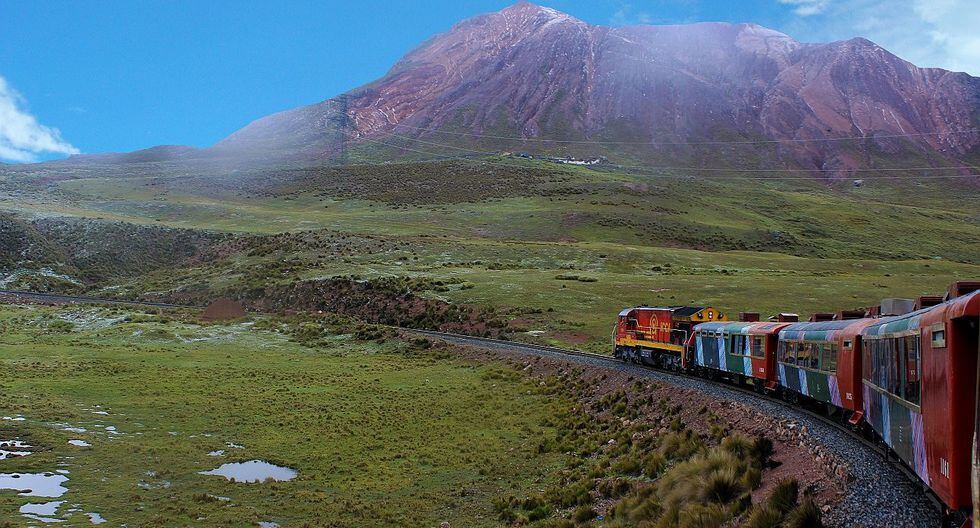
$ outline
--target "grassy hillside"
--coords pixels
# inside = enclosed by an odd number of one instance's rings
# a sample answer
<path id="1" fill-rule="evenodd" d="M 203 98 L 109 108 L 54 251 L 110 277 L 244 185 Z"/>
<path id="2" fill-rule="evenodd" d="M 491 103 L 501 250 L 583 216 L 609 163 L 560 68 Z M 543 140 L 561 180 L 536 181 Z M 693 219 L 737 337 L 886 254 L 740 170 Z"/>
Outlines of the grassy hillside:
<path id="1" fill-rule="evenodd" d="M 886 179 L 893 173 L 861 174 L 864 184 L 822 182 L 793 173 L 745 180 L 744 175 L 711 173 L 697 177 L 665 171 L 649 176 L 509 159 L 323 167 L 239 168 L 149 163 L 9 171 L 0 176 L 5 208 L 21 218 L 62 215 L 153 227 L 89 228 L 92 237 L 115 241 L 100 248 L 118 256 L 73 263 L 86 286 L 103 295 L 164 297 L 195 292 L 215 295 L 290 283 L 353 275 L 365 279 L 403 276 L 424 285 L 419 294 L 431 299 L 498 309 L 517 319 L 512 330 L 521 337 L 603 349 L 615 313 L 624 306 L 640 304 L 711 304 L 727 311 L 828 311 L 870 305 L 887 296 L 912 296 L 942 291 L 951 280 L 980 276 L 980 222 L 975 205 L 980 199 L 980 188 L 964 179 Z M 90 236 L 78 228 L 38 229 L 52 246 L 70 256 L 79 247 L 66 235 Z M 114 265 L 131 273 L 111 276 L 103 269 Z M 38 228 L 53 221 L 35 219 Z"/>

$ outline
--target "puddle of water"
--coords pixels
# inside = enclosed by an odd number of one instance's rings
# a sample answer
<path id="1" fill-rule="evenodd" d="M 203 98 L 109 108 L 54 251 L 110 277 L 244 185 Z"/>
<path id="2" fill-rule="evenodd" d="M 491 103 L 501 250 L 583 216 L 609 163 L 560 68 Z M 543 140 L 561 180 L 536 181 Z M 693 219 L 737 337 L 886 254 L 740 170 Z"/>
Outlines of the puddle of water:
<path id="1" fill-rule="evenodd" d="M 230 442 L 226 442 L 226 446 L 229 448 L 238 449 L 243 449 L 244 447 L 243 445 L 237 444 Z"/>
<path id="2" fill-rule="evenodd" d="M 218 456 L 222 456 L 226 453 L 225 452 L 224 450 L 216 450 L 208 453 L 208 456 L 216 457 Z"/>
<path id="3" fill-rule="evenodd" d="M 29 503 L 20 507 L 20 513 L 29 519 L 46 523 L 59 523 L 66 521 L 63 519 L 58 519 L 52 516 L 58 514 L 58 508 L 66 501 L 51 501 L 53 502 L 35 503 Z"/>
<path id="4" fill-rule="evenodd" d="M 32 454 L 30 450 L 32 446 L 22 441 L 16 440 L 0 440 L 0 460 L 25 456 Z"/>
<path id="5" fill-rule="evenodd" d="M 279 528 L 280 525 L 274 522 L 266 521 L 261 521 L 256 524 L 261 528 Z"/>
<path id="6" fill-rule="evenodd" d="M 80 447 L 90 447 L 91 445 L 90 443 L 84 440 L 76 439 L 72 439 L 74 440 L 69 440 L 68 443 L 73 446 Z"/>
<path id="7" fill-rule="evenodd" d="M 3 416 L 2 418 L 3 420 L 12 421 L 24 421 L 27 419 L 24 417 L 19 415 L 11 417 L 12 416 Z"/>
<path id="8" fill-rule="evenodd" d="M 86 513 L 90 520 L 93 525 L 97 525 L 102 524 L 108 522 L 98 513 L 93 513 Z"/>
<path id="9" fill-rule="evenodd" d="M 51 501 L 53 502 L 41 503 L 29 503 L 22 506 L 19 511 L 23 514 L 32 514 L 42 516 L 52 516 L 56 515 L 58 509 L 65 501 Z"/>
<path id="10" fill-rule="evenodd" d="M 86 433 L 87 431 L 84 427 L 77 427 L 67 423 L 54 423 L 53 426 L 67 432 L 80 433 Z"/>
<path id="11" fill-rule="evenodd" d="M 290 468 L 278 466 L 261 460 L 254 460 L 245 462 L 224 464 L 213 470 L 200 472 L 200 474 L 222 476 L 233 482 L 256 483 L 264 482 L 270 479 L 276 481 L 286 481 L 291 480 L 297 476 L 298 472 Z"/>
<path id="12" fill-rule="evenodd" d="M 20 496 L 32 496 L 58 498 L 69 490 L 61 485 L 69 479 L 65 475 L 50 473 L 0 473 L 0 490 L 5 489 L 18 491 Z"/>

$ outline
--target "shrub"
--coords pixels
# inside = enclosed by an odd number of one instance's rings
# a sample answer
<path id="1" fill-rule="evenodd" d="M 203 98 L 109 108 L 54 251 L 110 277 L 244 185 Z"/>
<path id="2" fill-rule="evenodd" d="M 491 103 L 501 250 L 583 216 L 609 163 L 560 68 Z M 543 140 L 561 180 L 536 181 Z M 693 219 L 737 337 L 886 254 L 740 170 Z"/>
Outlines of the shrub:
<path id="1" fill-rule="evenodd" d="M 762 505 L 753 509 L 747 520 L 743 525 L 743 528 L 778 528 L 782 523 L 784 515 L 779 511 L 768 505 Z"/>
<path id="2" fill-rule="evenodd" d="M 575 509 L 572 514 L 572 519 L 575 523 L 580 524 L 584 524 L 596 517 L 596 513 L 590 506 L 582 505 Z"/>
<path id="3" fill-rule="evenodd" d="M 744 489 L 742 480 L 738 472 L 739 467 L 724 467 L 713 470 L 703 478 L 701 493 L 701 501 L 724 504 L 732 501 L 738 497 Z"/>
<path id="4" fill-rule="evenodd" d="M 667 468 L 667 459 L 660 453 L 651 453 L 644 458 L 642 464 L 643 475 L 651 479 L 659 476 Z"/>
<path id="5" fill-rule="evenodd" d="M 677 526 L 680 528 L 716 528 L 723 525 L 732 515 L 724 506 L 718 504 L 704 505 L 698 505 L 696 504 L 679 514 Z"/>
<path id="6" fill-rule="evenodd" d="M 769 506 L 774 510 L 784 515 L 794 508 L 797 504 L 798 494 L 799 489 L 798 482 L 794 479 L 786 479 L 777 484 L 773 491 L 766 501 Z"/>
<path id="7" fill-rule="evenodd" d="M 803 500 L 799 506 L 792 510 L 786 518 L 784 525 L 785 528 L 823 528 L 820 511 L 812 497 L 808 497 Z"/>

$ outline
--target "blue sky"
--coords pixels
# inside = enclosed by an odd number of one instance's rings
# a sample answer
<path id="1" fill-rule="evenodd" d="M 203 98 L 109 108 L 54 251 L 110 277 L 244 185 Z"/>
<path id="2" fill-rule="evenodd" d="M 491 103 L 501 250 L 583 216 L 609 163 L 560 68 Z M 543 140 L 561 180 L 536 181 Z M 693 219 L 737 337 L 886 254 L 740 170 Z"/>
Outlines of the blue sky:
<path id="1" fill-rule="evenodd" d="M 513 2 L 488 0 L 364 1 L 124 1 L 70 2 L 34 0 L 0 0 L 0 161 L 36 161 L 78 152 L 129 151 L 160 144 L 210 145 L 254 119 L 273 112 L 326 99 L 381 76 L 393 62 L 432 34 L 444 31 L 463 18 L 505 7 Z M 980 74 L 980 22 L 974 0 L 540 0 L 544 4 L 595 24 L 678 23 L 701 21 L 753 22 L 782 31 L 802 41 L 827 41 L 862 35 L 922 66 L 940 66 Z"/>

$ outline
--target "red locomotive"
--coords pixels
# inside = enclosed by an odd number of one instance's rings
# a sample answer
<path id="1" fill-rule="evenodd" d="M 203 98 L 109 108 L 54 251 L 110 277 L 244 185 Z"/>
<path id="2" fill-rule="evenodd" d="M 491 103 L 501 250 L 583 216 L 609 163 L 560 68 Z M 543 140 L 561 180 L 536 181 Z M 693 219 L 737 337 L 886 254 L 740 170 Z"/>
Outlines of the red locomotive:
<path id="1" fill-rule="evenodd" d="M 905 303 L 892 303 L 859 313 L 818 314 L 809 322 L 790 322 L 792 317 L 781 316 L 777 322 L 728 321 L 724 314 L 709 308 L 634 308 L 621 311 L 614 335 L 614 354 L 623 360 L 678 369 L 706 377 L 726 379 L 828 413 L 883 442 L 943 501 L 955 526 L 972 525 L 972 512 L 980 509 L 980 360 L 980 282 L 955 282 L 943 298 L 925 297 Z M 906 305 L 909 312 L 897 315 L 879 315 L 902 310 L 895 306 Z M 700 321 L 685 319 L 696 313 Z"/>
<path id="2" fill-rule="evenodd" d="M 711 307 L 672 306 L 668 307 L 648 307 L 627 308 L 620 312 L 614 334 L 614 356 L 629 361 L 646 363 L 663 368 L 679 368 L 686 344 L 692 334 L 694 325 L 703 322 L 729 320 L 727 315 Z"/>

